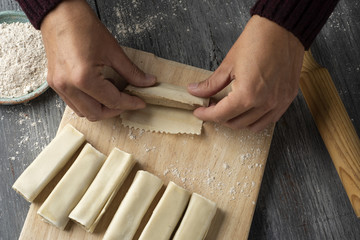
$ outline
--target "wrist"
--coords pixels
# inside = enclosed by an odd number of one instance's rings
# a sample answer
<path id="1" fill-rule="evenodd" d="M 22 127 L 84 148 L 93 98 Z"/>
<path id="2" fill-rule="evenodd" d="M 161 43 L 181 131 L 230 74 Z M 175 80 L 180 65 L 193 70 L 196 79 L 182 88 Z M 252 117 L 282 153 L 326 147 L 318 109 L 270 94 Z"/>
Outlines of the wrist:
<path id="1" fill-rule="evenodd" d="M 272 48 L 289 48 L 289 50 L 295 51 L 300 53 L 304 53 L 304 47 L 300 40 L 291 32 L 274 22 L 266 18 L 257 15 L 253 15 L 246 26 L 247 30 L 251 31 L 255 39 L 252 40 L 257 41 L 261 41 L 266 45 Z"/>
<path id="2" fill-rule="evenodd" d="M 69 23 L 75 23 L 87 18 L 87 15 L 93 15 L 93 13 L 89 6 L 85 0 L 65 0 L 59 4 L 51 11 L 45 16 L 41 24 L 40 29 L 42 32 L 55 30 L 60 31 L 68 27 Z"/>

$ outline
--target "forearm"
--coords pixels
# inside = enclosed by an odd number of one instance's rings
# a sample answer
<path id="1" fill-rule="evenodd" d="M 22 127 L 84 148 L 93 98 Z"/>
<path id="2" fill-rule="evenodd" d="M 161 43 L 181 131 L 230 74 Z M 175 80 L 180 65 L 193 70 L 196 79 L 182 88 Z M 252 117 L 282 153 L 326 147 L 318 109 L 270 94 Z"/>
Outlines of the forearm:
<path id="1" fill-rule="evenodd" d="M 258 15 L 266 18 L 280 25 L 295 35 L 301 42 L 306 49 L 308 49 L 323 26 L 326 22 L 339 0 L 289 0 L 285 1 L 279 0 L 258 0 L 257 2 L 251 10 L 251 15 Z"/>
<path id="2" fill-rule="evenodd" d="M 62 0 L 17 0 L 23 10 L 27 16 L 29 20 L 36 29 L 40 29 L 40 26 L 45 16 L 58 5 L 61 1 Z"/>

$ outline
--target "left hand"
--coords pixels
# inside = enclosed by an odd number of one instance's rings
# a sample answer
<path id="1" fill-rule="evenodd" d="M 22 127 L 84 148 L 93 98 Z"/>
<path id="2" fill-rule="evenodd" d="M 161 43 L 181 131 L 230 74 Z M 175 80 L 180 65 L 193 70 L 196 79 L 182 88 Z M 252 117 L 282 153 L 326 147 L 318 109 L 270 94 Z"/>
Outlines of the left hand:
<path id="1" fill-rule="evenodd" d="M 300 74 L 304 53 L 304 48 L 300 41 L 291 33 L 282 27 L 267 19 L 257 16 L 253 16 L 247 24 L 243 32 L 233 46 L 217 70 L 207 79 L 199 83 L 193 83 L 188 86 L 188 91 L 195 96 L 204 97 L 209 97 L 214 95 L 231 83 L 232 90 L 227 96 L 217 103 L 208 107 L 200 107 L 194 111 L 194 115 L 202 120 L 218 122 L 224 125 L 234 129 L 248 128 L 254 132 L 264 129 L 268 124 L 278 121 L 279 119 L 289 106 L 298 93 Z"/>
<path id="2" fill-rule="evenodd" d="M 156 80 L 154 76 L 144 73 L 128 58 L 116 40 L 107 29 L 100 21 L 85 0 L 64 0 L 45 17 L 41 25 L 41 29 L 48 61 L 48 73 L 47 80 L 49 84 L 76 113 L 79 117 L 85 117 L 91 121 L 95 121 L 117 116 L 122 112 L 126 110 L 132 110 L 144 108 L 146 105 L 144 101 L 137 97 L 131 96 L 119 90 L 111 81 L 107 80 L 103 72 L 105 66 L 111 67 L 129 83 L 141 87 L 147 87 L 155 84 Z"/>

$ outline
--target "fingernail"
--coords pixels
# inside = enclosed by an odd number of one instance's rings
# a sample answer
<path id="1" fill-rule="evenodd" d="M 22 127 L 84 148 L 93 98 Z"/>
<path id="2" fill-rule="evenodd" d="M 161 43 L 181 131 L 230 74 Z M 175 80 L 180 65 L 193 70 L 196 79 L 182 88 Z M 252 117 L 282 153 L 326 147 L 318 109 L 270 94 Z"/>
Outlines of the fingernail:
<path id="1" fill-rule="evenodd" d="M 146 81 L 151 82 L 156 82 L 156 76 L 155 76 L 151 74 L 146 73 L 145 75 L 146 79 Z"/>
<path id="2" fill-rule="evenodd" d="M 188 88 L 192 89 L 196 89 L 197 88 L 199 84 L 197 83 L 192 83 L 188 85 Z"/>
<path id="3" fill-rule="evenodd" d="M 194 116 L 198 118 L 200 118 L 201 114 L 201 112 L 203 109 L 203 107 L 200 107 L 196 109 L 193 111 Z"/>

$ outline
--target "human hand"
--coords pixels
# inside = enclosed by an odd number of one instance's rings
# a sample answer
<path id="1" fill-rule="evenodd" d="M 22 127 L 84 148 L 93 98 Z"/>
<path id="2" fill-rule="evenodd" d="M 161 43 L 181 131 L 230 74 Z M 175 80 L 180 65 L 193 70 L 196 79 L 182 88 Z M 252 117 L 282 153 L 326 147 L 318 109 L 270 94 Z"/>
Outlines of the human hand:
<path id="1" fill-rule="evenodd" d="M 200 107 L 194 111 L 194 115 L 202 120 L 218 122 L 224 125 L 234 129 L 248 128 L 254 132 L 264 129 L 268 124 L 278 121 L 279 119 L 289 106 L 298 93 L 300 74 L 304 52 L 304 48 L 300 41 L 291 33 L 282 27 L 271 21 L 255 15 L 248 22 L 243 32 L 230 50 L 218 69 L 207 79 L 199 83 L 193 83 L 188 86 L 188 91 L 195 96 L 204 97 L 209 97 L 214 95 L 231 83 L 232 90 L 229 94 L 217 103 L 206 108 Z"/>
<path id="2" fill-rule="evenodd" d="M 115 39 L 98 19 L 86 2 L 82 0 L 71 0 L 69 1 L 64 1 L 46 16 L 42 23 L 41 28 L 48 61 L 48 75 L 47 80 L 49 84 L 74 111 L 81 117 L 85 117 L 91 121 L 99 120 L 119 115 L 122 111 L 139 109 L 145 107 L 145 103 L 139 98 L 128 95 L 120 91 L 108 80 L 107 81 L 102 73 L 104 66 L 108 66 L 113 68 L 118 73 L 128 82 L 136 86 L 151 86 L 156 82 L 156 78 L 151 75 L 143 73 L 138 67 L 133 64 L 120 47 Z"/>

